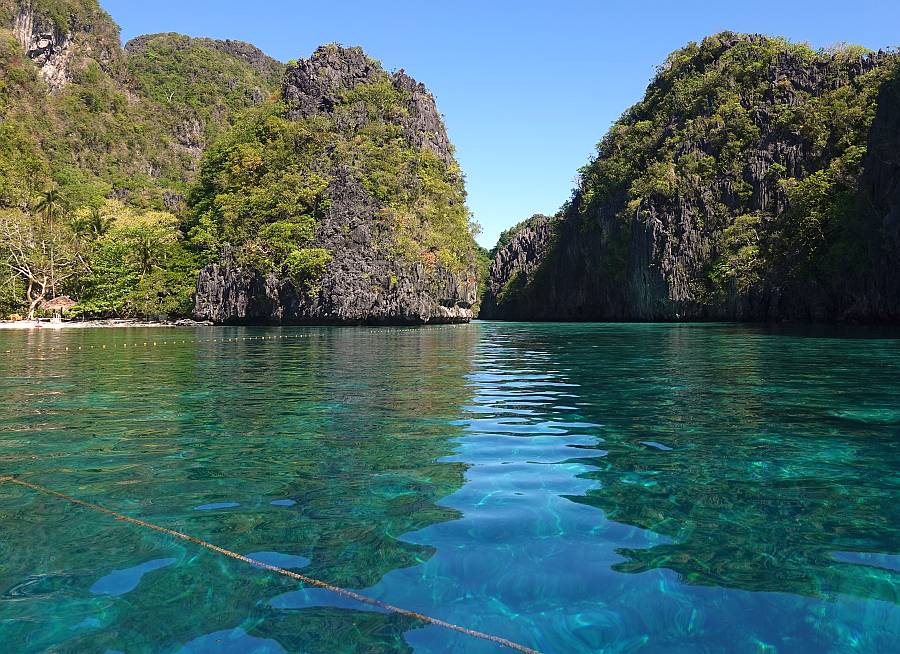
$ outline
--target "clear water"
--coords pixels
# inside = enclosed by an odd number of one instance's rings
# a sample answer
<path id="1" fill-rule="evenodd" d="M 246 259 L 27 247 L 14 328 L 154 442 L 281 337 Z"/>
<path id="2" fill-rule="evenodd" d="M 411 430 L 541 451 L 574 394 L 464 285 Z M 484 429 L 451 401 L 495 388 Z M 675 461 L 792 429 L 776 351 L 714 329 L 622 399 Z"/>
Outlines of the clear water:
<path id="1" fill-rule="evenodd" d="M 619 652 L 896 653 L 900 639 L 900 343 L 895 334 L 824 331 L 775 332 L 728 325 L 482 325 L 415 329 L 178 330 L 0 333 L 0 470 L 393 603 L 553 653 Z M 5 652 L 362 653 L 501 652 L 497 646 L 353 604 L 199 548 L 7 484 L 0 487 L 0 650 Z M 262 335 L 293 337 L 222 343 L 221 339 Z"/>

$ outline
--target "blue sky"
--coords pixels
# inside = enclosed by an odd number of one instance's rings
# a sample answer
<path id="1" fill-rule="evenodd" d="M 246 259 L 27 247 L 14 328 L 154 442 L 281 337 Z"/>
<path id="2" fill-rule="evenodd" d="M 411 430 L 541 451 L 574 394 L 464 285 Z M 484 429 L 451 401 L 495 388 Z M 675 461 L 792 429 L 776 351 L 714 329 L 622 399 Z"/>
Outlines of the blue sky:
<path id="1" fill-rule="evenodd" d="M 896 0 L 735 1 L 663 0 L 516 2 L 509 0 L 398 1 L 210 0 L 100 0 L 122 28 L 124 40 L 146 33 L 174 31 L 191 35 L 247 40 L 281 61 L 308 56 L 319 44 L 334 42 L 361 46 L 390 70 L 401 68 L 428 86 L 437 99 L 468 182 L 469 206 L 485 230 L 479 241 L 490 248 L 501 231 L 533 213 L 554 213 L 570 194 L 578 168 L 588 161 L 595 145 L 616 118 L 642 95 L 656 68 L 673 49 L 724 29 L 779 35 L 821 47 L 845 41 L 874 48 L 900 45 L 900 2 Z"/>

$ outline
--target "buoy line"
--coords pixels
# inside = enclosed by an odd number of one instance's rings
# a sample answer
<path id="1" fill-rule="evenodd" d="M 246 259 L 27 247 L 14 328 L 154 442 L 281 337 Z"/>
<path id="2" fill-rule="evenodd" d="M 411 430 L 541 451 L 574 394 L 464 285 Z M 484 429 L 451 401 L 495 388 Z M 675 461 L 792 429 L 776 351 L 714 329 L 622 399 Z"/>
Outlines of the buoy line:
<path id="1" fill-rule="evenodd" d="M 307 338 L 309 334 L 289 334 L 287 335 L 236 337 L 232 338 L 204 339 L 169 339 L 153 341 L 142 341 L 96 345 L 65 346 L 46 348 L 41 348 L 35 351 L 28 352 L 29 357 L 42 353 L 67 353 L 91 351 L 116 350 L 124 350 L 190 344 L 217 344 L 262 341 L 276 341 L 286 339 L 292 339 Z M 406 328 L 404 329 L 393 329 L 388 333 L 392 334 L 414 332 L 419 332 L 421 328 Z M 0 350 L 3 355 L 17 354 L 23 350 Z"/>
<path id="2" fill-rule="evenodd" d="M 6 482 L 24 487 L 39 493 L 56 497 L 78 506 L 113 517 L 117 520 L 148 529 L 203 547 L 209 550 L 265 570 L 294 579 L 308 585 L 323 589 L 343 597 L 399 615 L 456 632 L 527 654 L 542 654 L 538 650 L 530 648 L 505 638 L 467 628 L 416 612 L 398 607 L 329 583 L 253 559 L 192 536 L 158 525 L 124 515 L 96 504 L 67 495 L 49 488 L 10 476 L 2 476 L 0 480 L 0 484 Z"/>

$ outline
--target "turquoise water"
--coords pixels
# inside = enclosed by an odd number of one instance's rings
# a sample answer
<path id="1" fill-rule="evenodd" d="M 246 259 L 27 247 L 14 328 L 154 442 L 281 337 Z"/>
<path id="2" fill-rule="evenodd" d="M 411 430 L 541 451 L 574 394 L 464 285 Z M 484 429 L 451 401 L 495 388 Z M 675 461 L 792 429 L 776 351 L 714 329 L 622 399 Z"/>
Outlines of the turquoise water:
<path id="1" fill-rule="evenodd" d="M 484 323 L 419 329 L 217 329 L 0 333 L 0 474 L 10 474 L 387 601 L 552 653 L 623 652 L 895 653 L 900 635 L 900 342 L 893 333 L 823 330 L 774 331 L 728 325 L 537 325 Z M 171 538 L 8 484 L 0 486 L 0 650 L 5 652 L 356 653 L 503 652 L 498 646 L 362 606 Z M 228 341 L 266 335 L 291 338 Z"/>

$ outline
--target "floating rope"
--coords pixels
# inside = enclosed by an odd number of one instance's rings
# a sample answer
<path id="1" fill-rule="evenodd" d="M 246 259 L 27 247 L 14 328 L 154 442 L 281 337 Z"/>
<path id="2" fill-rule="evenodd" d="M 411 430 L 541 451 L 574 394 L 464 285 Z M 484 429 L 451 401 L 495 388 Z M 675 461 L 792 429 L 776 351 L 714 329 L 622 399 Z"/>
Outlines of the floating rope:
<path id="1" fill-rule="evenodd" d="M 113 350 L 119 347 L 126 350 L 130 347 L 133 349 L 143 347 L 158 347 L 172 345 L 218 343 L 216 344 L 233 343 L 248 341 L 272 341 L 286 339 L 305 338 L 305 333 L 295 335 L 263 336 L 213 339 L 178 339 L 159 341 L 142 341 L 97 345 L 51 347 L 32 350 L 26 353 L 30 356 L 40 353 L 53 352 L 51 353 L 62 352 L 70 353 L 93 350 Z M 2 350 L 3 355 L 18 354 L 20 351 Z"/>
<path id="2" fill-rule="evenodd" d="M 541 654 L 539 651 L 501 637 L 470 629 L 416 612 L 391 605 L 376 599 L 288 570 L 259 561 L 220 547 L 192 536 L 161 526 L 121 514 L 96 504 L 85 501 L 42 486 L 21 480 L 11 476 L 0 477 L 0 484 L 6 482 L 18 485 L 46 495 L 54 496 L 68 502 L 112 517 L 120 521 L 159 532 L 180 540 L 186 541 L 231 558 L 296 580 L 308 585 L 320 588 L 346 598 L 399 615 L 503 646 L 527 654 Z"/>
<path id="3" fill-rule="evenodd" d="M 158 347 L 171 345 L 216 343 L 217 344 L 262 341 L 276 341 L 286 339 L 308 338 L 308 334 L 287 334 L 289 335 L 259 336 L 208 339 L 176 339 L 160 341 L 141 341 L 86 346 L 66 346 L 46 348 L 39 348 L 26 352 L 30 356 L 43 352 L 64 352 L 71 353 L 80 351 L 99 350 L 113 350 L 120 347 L 125 350 L 146 347 Z M 421 332 L 421 327 L 414 328 L 390 328 L 389 334 L 393 335 L 398 333 Z M 1 349 L 0 353 L 7 355 L 19 354 L 21 350 Z M 165 330 L 170 327 L 161 327 Z"/>

